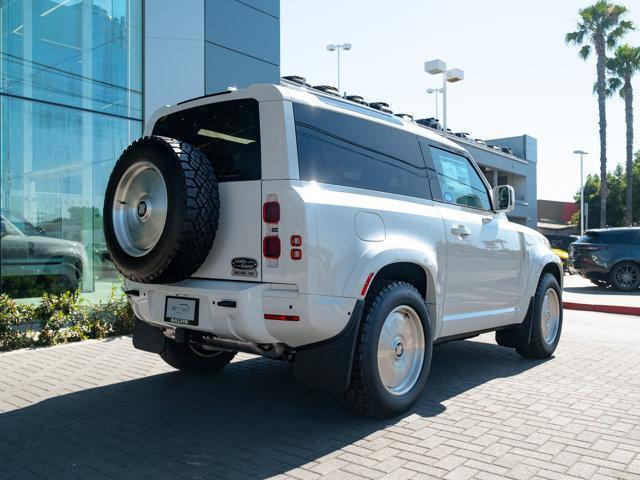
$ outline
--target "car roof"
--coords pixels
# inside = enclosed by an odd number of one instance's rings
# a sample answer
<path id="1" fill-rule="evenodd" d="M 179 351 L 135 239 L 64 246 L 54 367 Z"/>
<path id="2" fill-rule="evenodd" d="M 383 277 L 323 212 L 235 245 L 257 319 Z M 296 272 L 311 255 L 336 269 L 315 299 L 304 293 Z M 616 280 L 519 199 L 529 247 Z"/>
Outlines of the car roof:
<path id="1" fill-rule="evenodd" d="M 432 128 L 421 125 L 414 121 L 375 109 L 346 99 L 340 96 L 334 95 L 309 87 L 304 86 L 291 82 L 284 81 L 278 87 L 282 92 L 284 98 L 296 103 L 301 103 L 322 108 L 339 111 L 346 114 L 363 118 L 395 128 L 406 130 L 418 136 L 463 153 L 468 153 L 463 147 L 447 139 Z"/>
<path id="2" fill-rule="evenodd" d="M 151 126 L 161 117 L 179 111 L 202 105 L 245 98 L 254 98 L 260 101 L 286 100 L 336 111 L 407 131 L 452 150 L 468 155 L 467 150 L 455 143 L 447 139 L 432 128 L 420 125 L 414 121 L 399 117 L 391 113 L 387 113 L 314 88 L 283 80 L 281 84 L 254 84 L 245 88 L 215 93 L 183 101 L 173 105 L 168 105 L 157 110 L 148 121 L 146 125 Z"/>

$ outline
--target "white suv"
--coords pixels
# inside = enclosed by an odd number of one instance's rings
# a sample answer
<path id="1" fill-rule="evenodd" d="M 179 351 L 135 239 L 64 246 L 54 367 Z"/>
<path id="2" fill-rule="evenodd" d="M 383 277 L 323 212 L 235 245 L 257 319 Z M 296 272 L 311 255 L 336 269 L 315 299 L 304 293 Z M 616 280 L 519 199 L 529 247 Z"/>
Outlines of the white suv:
<path id="1" fill-rule="evenodd" d="M 358 412 L 387 417 L 407 410 L 418 397 L 427 379 L 434 344 L 496 330 L 497 342 L 531 358 L 550 357 L 558 344 L 562 325 L 562 266 L 542 235 L 509 221 L 504 214 L 514 207 L 513 188 L 503 185 L 492 190 L 468 152 L 437 133 L 410 120 L 292 82 L 265 84 L 195 99 L 156 111 L 145 131 L 120 157 L 109 180 L 105 201 L 105 235 L 111 258 L 125 277 L 125 288 L 138 319 L 133 342 L 137 348 L 156 353 L 179 370 L 207 372 L 224 367 L 239 350 L 294 363 L 295 380 L 311 387 L 344 394 Z"/>

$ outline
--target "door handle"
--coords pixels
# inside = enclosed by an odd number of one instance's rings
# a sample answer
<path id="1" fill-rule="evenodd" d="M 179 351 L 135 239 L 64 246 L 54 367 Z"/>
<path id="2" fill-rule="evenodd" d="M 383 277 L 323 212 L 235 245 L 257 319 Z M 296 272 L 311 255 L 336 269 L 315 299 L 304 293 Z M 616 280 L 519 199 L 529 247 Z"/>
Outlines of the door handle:
<path id="1" fill-rule="evenodd" d="M 470 236 L 471 232 L 469 228 L 463 225 L 456 225 L 458 226 L 453 226 L 451 229 L 451 233 L 455 235 L 457 235 L 463 237 Z"/>

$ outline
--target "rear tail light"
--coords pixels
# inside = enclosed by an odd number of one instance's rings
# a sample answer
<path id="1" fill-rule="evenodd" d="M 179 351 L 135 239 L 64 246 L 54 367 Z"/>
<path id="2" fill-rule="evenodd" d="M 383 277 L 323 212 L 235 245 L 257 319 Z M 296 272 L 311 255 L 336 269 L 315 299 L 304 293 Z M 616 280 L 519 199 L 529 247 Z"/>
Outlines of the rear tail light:
<path id="1" fill-rule="evenodd" d="M 275 201 L 268 201 L 263 204 L 263 221 L 268 224 L 277 224 L 280 220 L 281 215 L 280 214 L 280 206 L 279 202 Z"/>
<path id="2" fill-rule="evenodd" d="M 281 245 L 280 240 L 278 236 L 267 236 L 263 238 L 263 255 L 268 259 L 279 259 L 281 252 Z"/>
<path id="3" fill-rule="evenodd" d="M 298 248 L 292 248 L 290 254 L 291 259 L 294 260 L 301 260 L 302 258 L 302 250 Z"/>

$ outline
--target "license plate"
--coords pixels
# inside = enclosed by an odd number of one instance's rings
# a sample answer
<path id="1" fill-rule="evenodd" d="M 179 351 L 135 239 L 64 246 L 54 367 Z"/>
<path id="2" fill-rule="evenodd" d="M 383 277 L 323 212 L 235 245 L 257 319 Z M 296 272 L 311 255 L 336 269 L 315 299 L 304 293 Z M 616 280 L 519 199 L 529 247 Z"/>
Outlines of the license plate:
<path id="1" fill-rule="evenodd" d="M 170 297 L 166 297 L 165 310 L 165 322 L 181 325 L 198 326 L 198 309 L 199 303 L 198 299 L 192 299 L 180 297 Z"/>

